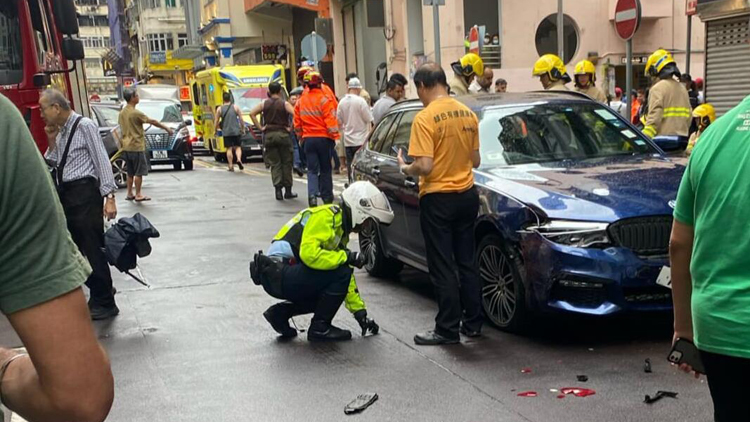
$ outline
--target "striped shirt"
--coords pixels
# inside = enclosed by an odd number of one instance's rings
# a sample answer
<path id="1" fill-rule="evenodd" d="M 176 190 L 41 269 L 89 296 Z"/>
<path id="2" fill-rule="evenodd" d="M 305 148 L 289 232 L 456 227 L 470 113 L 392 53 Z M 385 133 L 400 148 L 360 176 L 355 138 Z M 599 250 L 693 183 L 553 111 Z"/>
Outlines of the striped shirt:
<path id="1" fill-rule="evenodd" d="M 83 117 L 79 123 L 71 141 L 71 145 L 63 172 L 63 182 L 70 182 L 89 177 L 93 177 L 99 181 L 99 189 L 102 196 L 114 193 L 117 189 L 114 179 L 111 165 L 97 126 L 91 119 Z M 48 150 L 44 156 L 47 160 L 57 166 L 65 150 L 70 131 L 79 114 L 71 112 L 69 118 L 61 128 L 56 138 L 56 147 Z"/>

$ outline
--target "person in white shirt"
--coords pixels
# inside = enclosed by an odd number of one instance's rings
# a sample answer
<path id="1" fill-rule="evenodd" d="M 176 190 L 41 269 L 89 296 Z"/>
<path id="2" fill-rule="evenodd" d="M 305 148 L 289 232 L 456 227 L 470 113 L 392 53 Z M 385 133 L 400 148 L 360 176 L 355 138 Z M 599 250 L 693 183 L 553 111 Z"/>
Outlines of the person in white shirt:
<path id="1" fill-rule="evenodd" d="M 627 104 L 622 101 L 622 97 L 623 93 L 622 89 L 616 86 L 615 91 L 615 98 L 610 102 L 609 106 L 621 115 L 624 116 L 627 109 Z"/>
<path id="2" fill-rule="evenodd" d="M 469 87 L 469 91 L 474 94 L 487 93 L 491 93 L 492 89 L 494 74 L 493 70 L 489 67 L 485 66 L 484 71 L 482 77 L 476 78 Z"/>
<path id="3" fill-rule="evenodd" d="M 346 154 L 346 161 L 348 169 L 348 173 L 351 180 L 351 166 L 355 152 L 365 143 L 373 121 L 372 113 L 368 104 L 360 95 L 362 88 L 361 81 L 357 78 L 351 78 L 348 83 L 348 93 L 339 103 L 337 113 L 340 128 L 343 134 L 343 138 Z"/>

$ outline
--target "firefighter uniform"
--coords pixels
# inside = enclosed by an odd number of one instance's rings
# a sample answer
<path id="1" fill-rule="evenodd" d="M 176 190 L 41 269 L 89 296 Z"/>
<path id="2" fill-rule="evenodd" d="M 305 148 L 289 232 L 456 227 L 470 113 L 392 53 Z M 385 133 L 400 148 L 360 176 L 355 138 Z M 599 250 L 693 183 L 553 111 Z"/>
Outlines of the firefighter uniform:
<path id="1" fill-rule="evenodd" d="M 596 101 L 606 105 L 607 99 L 604 93 L 598 87 L 594 86 L 590 86 L 586 88 L 580 88 L 576 87 L 576 91 L 587 95 Z"/>
<path id="2" fill-rule="evenodd" d="M 596 76 L 596 69 L 594 64 L 588 60 L 583 60 L 576 64 L 574 73 L 575 83 L 575 90 L 584 94 L 601 103 L 605 104 L 607 103 L 607 99 L 603 92 L 599 88 L 595 86 Z M 587 83 L 584 85 L 579 82 L 579 77 L 586 74 L 589 78 Z"/>
<path id="3" fill-rule="evenodd" d="M 484 72 L 484 63 L 480 56 L 474 53 L 467 53 L 457 62 L 452 63 L 451 67 L 454 72 L 454 76 L 449 82 L 449 86 L 451 94 L 458 96 L 470 94 L 469 87 L 473 79 L 482 76 Z"/>
<path id="4" fill-rule="evenodd" d="M 649 91 L 647 102 L 648 106 L 644 122 L 643 133 L 654 140 L 661 148 L 668 151 L 687 148 L 691 118 L 691 109 L 689 95 L 684 85 L 677 81 L 680 74 L 672 55 L 663 49 L 659 49 L 650 56 L 647 62 L 645 72 L 656 81 Z"/>

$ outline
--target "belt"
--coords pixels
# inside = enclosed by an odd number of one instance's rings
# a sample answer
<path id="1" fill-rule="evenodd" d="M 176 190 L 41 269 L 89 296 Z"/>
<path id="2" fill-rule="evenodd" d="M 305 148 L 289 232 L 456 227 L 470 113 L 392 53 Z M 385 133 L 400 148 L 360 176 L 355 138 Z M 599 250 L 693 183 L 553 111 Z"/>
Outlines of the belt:
<path id="1" fill-rule="evenodd" d="M 282 256 L 269 256 L 267 257 L 275 262 L 280 263 L 286 265 L 294 265 L 295 263 L 293 259 L 281 257 Z"/>
<path id="2" fill-rule="evenodd" d="M 90 184 L 98 188 L 99 184 L 97 179 L 93 177 L 83 177 L 85 178 L 78 179 L 73 181 L 63 182 L 62 186 L 65 188 L 69 188 L 80 187 L 85 186 Z"/>

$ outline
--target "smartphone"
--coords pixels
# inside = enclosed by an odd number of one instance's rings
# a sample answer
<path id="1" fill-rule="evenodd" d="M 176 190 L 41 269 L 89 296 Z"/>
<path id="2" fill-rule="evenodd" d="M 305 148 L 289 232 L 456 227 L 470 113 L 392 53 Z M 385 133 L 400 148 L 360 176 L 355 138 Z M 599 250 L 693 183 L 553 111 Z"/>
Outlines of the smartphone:
<path id="1" fill-rule="evenodd" d="M 675 341 L 674 345 L 667 358 L 669 362 L 679 365 L 684 363 L 691 366 L 695 372 L 705 374 L 705 370 L 698 350 L 692 341 L 685 339 L 679 338 Z"/>
<path id="2" fill-rule="evenodd" d="M 414 161 L 413 158 L 407 155 L 407 151 L 404 148 L 400 147 L 392 146 L 392 150 L 396 155 L 397 156 L 399 155 L 399 151 L 402 151 L 402 155 L 404 160 L 406 164 L 410 164 Z"/>

